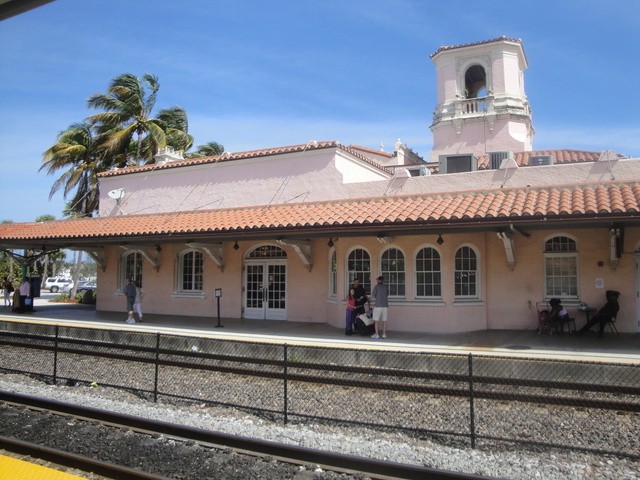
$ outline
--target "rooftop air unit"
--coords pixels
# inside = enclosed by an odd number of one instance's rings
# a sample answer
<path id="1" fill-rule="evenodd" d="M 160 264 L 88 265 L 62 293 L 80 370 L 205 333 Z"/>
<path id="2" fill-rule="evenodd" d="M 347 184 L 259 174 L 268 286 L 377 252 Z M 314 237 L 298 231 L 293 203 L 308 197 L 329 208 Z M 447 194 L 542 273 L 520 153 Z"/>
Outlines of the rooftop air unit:
<path id="1" fill-rule="evenodd" d="M 449 156 L 445 155 L 440 155 L 439 169 L 440 173 L 455 173 L 477 171 L 477 158 L 472 153 L 467 155 L 453 155 Z"/>
<path id="2" fill-rule="evenodd" d="M 503 160 L 508 159 L 513 159 L 513 152 L 509 151 L 500 151 L 498 152 L 492 152 L 488 155 L 490 155 L 490 169 L 499 169 L 501 165 Z"/>
<path id="3" fill-rule="evenodd" d="M 530 166 L 534 166 L 553 165 L 554 163 L 553 157 L 549 155 L 542 155 L 538 156 L 531 156 L 529 159 L 529 164 Z"/>

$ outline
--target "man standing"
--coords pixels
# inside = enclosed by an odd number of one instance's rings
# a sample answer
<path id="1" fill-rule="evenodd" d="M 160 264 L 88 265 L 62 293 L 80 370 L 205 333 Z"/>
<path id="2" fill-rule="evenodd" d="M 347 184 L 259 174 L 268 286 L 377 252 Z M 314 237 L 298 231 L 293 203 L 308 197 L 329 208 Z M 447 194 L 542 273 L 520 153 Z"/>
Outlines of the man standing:
<path id="1" fill-rule="evenodd" d="M 356 318 L 361 314 L 365 314 L 365 308 L 364 306 L 368 299 L 364 288 L 361 284 L 361 278 L 355 278 L 353 282 L 353 287 L 355 291 L 355 304 L 356 308 L 354 318 Z"/>
<path id="2" fill-rule="evenodd" d="M 135 320 L 133 316 L 134 312 L 134 304 L 136 296 L 136 288 L 132 280 L 128 278 L 125 286 L 123 292 L 126 298 L 127 306 L 128 317 L 125 323 L 134 324 Z"/>
<path id="3" fill-rule="evenodd" d="M 388 286 L 384 284 L 384 278 L 380 275 L 377 279 L 377 283 L 372 291 L 372 296 L 374 299 L 373 319 L 375 323 L 375 333 L 370 337 L 376 339 L 380 338 L 379 331 L 379 323 L 382 322 L 382 339 L 387 338 L 386 331 L 386 324 L 388 316 Z"/>

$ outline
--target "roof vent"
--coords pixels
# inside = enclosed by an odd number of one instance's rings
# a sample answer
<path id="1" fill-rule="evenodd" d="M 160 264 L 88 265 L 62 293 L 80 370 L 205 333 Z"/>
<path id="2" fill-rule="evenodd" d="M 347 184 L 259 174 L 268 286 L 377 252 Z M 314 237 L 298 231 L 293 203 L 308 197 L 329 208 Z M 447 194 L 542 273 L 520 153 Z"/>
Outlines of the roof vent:
<path id="1" fill-rule="evenodd" d="M 529 165 L 532 166 L 554 165 L 554 160 L 552 156 L 548 155 L 540 155 L 538 156 L 531 156 L 529 159 Z"/>
<path id="2" fill-rule="evenodd" d="M 498 152 L 492 152 L 488 155 L 490 155 L 490 169 L 499 169 L 504 159 L 513 159 L 513 152 L 509 151 L 500 151 Z"/>

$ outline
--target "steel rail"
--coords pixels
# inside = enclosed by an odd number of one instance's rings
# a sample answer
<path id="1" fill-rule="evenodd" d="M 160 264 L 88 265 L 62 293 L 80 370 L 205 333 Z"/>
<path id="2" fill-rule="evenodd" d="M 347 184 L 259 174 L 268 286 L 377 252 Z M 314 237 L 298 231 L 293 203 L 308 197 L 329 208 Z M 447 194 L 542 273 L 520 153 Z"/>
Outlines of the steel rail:
<path id="1" fill-rule="evenodd" d="M 489 477 L 437 469 L 423 466 L 411 465 L 353 456 L 239 436 L 155 420 L 52 400 L 0 390 L 0 401 L 7 403 L 38 409 L 119 426 L 146 433 L 170 436 L 176 438 L 216 446 L 222 446 L 250 454 L 274 457 L 283 461 L 298 464 L 317 464 L 328 470 L 361 473 L 376 478 L 418 480 L 469 480 L 473 479 L 498 480 L 493 477 Z M 157 477 L 137 477 L 141 478 L 159 478 Z"/>
<path id="2" fill-rule="evenodd" d="M 168 477 L 153 475 L 149 473 L 134 469 L 110 463 L 96 460 L 88 457 L 67 452 L 63 450 L 46 447 L 32 443 L 23 441 L 8 437 L 0 436 L 0 449 L 22 455 L 26 455 L 59 465 L 79 470 L 85 472 L 91 472 L 109 478 L 116 478 L 120 480 L 170 480 Z"/>

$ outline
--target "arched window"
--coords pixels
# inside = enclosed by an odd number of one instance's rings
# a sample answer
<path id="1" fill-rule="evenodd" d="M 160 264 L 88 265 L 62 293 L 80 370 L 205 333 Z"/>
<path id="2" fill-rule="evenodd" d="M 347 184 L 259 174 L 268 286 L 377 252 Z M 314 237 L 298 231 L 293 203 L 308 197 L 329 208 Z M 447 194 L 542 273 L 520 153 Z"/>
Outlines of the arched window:
<path id="1" fill-rule="evenodd" d="M 201 252 L 194 250 L 189 250 L 180 254 L 179 259 L 179 275 L 178 290 L 185 292 L 201 292 L 203 289 L 203 255 Z"/>
<path id="2" fill-rule="evenodd" d="M 565 236 L 555 236 L 546 241 L 544 247 L 544 264 L 545 272 L 544 276 L 545 282 L 545 298 L 557 297 L 567 299 L 578 299 L 577 248 L 575 240 Z"/>
<path id="3" fill-rule="evenodd" d="M 384 281 L 388 287 L 390 296 L 403 297 L 405 296 L 405 262 L 403 253 L 399 249 L 393 248 L 389 248 L 383 252 L 381 260 L 381 274 L 384 278 Z"/>
<path id="4" fill-rule="evenodd" d="M 261 245 L 251 250 L 246 256 L 246 258 L 251 259 L 281 258 L 286 259 L 287 255 L 285 251 L 277 246 L 271 245 Z"/>
<path id="5" fill-rule="evenodd" d="M 337 255 L 334 249 L 330 254 L 329 275 L 329 297 L 333 298 L 337 297 Z"/>
<path id="6" fill-rule="evenodd" d="M 126 279 L 132 279 L 135 281 L 140 282 L 140 286 L 142 286 L 142 276 L 143 258 L 141 252 L 133 251 L 124 254 L 122 258 L 122 266 L 121 270 L 122 274 L 120 280 L 120 288 L 123 289 L 125 284 Z"/>
<path id="7" fill-rule="evenodd" d="M 371 292 L 371 276 L 370 255 L 365 249 L 355 249 L 349 254 L 347 264 L 348 279 L 346 289 L 353 283 L 354 278 L 360 278 L 363 286 L 366 292 Z"/>
<path id="8" fill-rule="evenodd" d="M 465 73 L 465 98 L 476 98 L 480 97 L 479 93 L 484 88 L 486 92 L 487 79 L 485 69 L 480 65 L 476 64 L 467 69 Z"/>
<path id="9" fill-rule="evenodd" d="M 418 251 L 415 262 L 416 288 L 416 297 L 422 298 L 441 297 L 442 293 L 441 288 L 441 261 L 439 252 L 431 247 L 425 247 Z"/>
<path id="10" fill-rule="evenodd" d="M 471 247 L 463 246 L 456 251 L 455 258 L 455 298 L 477 298 L 478 294 L 477 282 L 478 268 L 477 256 L 475 252 Z"/>

